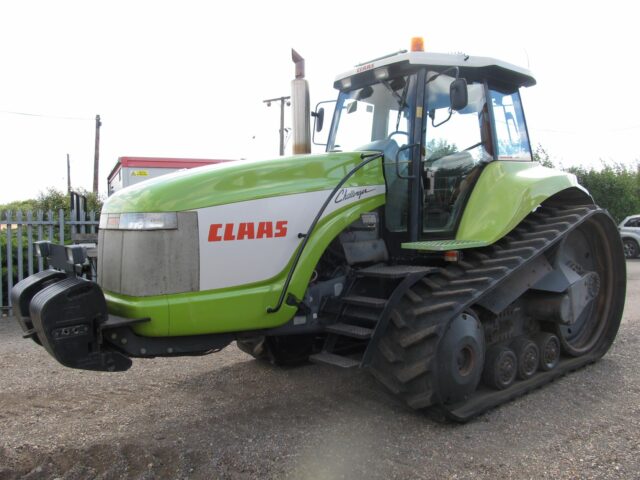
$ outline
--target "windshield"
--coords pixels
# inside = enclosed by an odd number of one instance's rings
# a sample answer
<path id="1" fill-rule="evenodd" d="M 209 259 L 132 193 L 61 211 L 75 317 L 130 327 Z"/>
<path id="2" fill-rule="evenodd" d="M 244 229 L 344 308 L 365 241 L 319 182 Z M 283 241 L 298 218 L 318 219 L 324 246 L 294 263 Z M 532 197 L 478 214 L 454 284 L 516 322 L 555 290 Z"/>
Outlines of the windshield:
<path id="1" fill-rule="evenodd" d="M 339 96 L 332 130 L 329 141 L 328 150 L 332 151 L 375 150 L 386 150 L 386 140 L 394 140 L 394 147 L 402 147 L 408 143 L 409 121 L 413 96 L 412 82 L 409 77 L 398 77 L 391 80 L 384 80 L 379 83 L 346 92 L 341 92 Z"/>
<path id="2" fill-rule="evenodd" d="M 328 150 L 352 151 L 357 150 L 368 150 L 384 152 L 383 162 L 386 187 L 385 220 L 387 229 L 391 231 L 406 231 L 408 210 L 408 172 L 411 153 L 410 149 L 400 150 L 410 143 L 413 121 L 412 114 L 415 110 L 416 75 L 409 75 L 381 81 L 373 85 L 340 93 L 328 144 Z"/>

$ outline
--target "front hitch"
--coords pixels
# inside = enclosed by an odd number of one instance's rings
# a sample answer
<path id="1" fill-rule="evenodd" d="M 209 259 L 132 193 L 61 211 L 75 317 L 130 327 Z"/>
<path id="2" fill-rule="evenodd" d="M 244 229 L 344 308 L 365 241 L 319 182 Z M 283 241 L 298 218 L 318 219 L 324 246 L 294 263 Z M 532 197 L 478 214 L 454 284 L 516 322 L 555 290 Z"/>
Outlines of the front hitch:
<path id="1" fill-rule="evenodd" d="M 18 306 L 18 318 L 26 336 L 30 336 L 39 343 L 60 363 L 71 368 L 100 371 L 124 371 L 129 369 L 132 363 L 130 358 L 114 350 L 104 348 L 100 325 L 108 319 L 107 305 L 102 291 L 96 283 L 72 275 L 62 279 L 52 269 L 22 280 L 12 290 L 12 300 L 14 305 Z M 28 304 L 28 316 L 24 313 Z"/>

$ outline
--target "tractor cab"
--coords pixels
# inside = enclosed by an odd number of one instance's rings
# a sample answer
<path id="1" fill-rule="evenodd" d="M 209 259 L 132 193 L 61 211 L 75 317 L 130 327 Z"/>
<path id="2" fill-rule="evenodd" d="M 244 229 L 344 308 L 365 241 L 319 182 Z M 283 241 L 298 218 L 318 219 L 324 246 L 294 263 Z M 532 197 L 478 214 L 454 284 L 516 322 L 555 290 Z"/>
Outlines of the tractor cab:
<path id="1" fill-rule="evenodd" d="M 327 151 L 378 151 L 384 153 L 384 170 L 386 185 L 385 225 L 391 244 L 438 239 L 454 239 L 467 200 L 484 166 L 495 160 L 532 161 L 532 155 L 519 91 L 519 87 L 534 85 L 536 80 L 526 70 L 494 59 L 455 54 L 424 53 L 418 47 L 409 52 L 403 51 L 367 62 L 338 77 L 334 86 L 340 90 L 328 138 Z"/>

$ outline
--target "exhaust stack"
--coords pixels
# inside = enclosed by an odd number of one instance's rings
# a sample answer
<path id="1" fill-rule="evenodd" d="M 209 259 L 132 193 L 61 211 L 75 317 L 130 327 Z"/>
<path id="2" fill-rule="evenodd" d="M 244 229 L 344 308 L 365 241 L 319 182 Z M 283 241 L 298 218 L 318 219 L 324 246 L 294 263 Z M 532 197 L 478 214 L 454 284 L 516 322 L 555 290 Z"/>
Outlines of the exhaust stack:
<path id="1" fill-rule="evenodd" d="M 293 154 L 305 154 L 311 152 L 310 115 L 310 111 L 309 88 L 308 83 L 305 79 L 305 65 L 304 60 L 296 51 L 292 49 L 292 59 L 295 64 L 295 78 L 291 83 L 291 94 L 293 113 Z"/>

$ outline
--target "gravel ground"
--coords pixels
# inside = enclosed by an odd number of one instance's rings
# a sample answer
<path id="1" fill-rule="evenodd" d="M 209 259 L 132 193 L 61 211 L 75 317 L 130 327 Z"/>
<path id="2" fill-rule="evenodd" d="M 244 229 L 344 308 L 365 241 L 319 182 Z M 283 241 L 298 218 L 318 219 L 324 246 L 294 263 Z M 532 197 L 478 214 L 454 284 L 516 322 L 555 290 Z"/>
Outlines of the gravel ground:
<path id="1" fill-rule="evenodd" d="M 310 365 L 292 369 L 275 368 L 252 360 L 234 346 L 211 356 L 173 359 L 136 360 L 129 372 L 112 374 L 77 371 L 63 368 L 32 342 L 21 339 L 18 326 L 12 319 L 0 318 L 0 479 L 229 478 L 233 479 L 274 478 L 310 479 L 505 478 L 640 478 L 640 378 L 636 359 L 640 344 L 640 261 L 627 262 L 629 282 L 623 323 L 613 348 L 601 361 L 463 425 L 436 423 L 424 414 L 412 412 L 382 391 L 365 371 L 339 371 L 329 367 Z"/>

